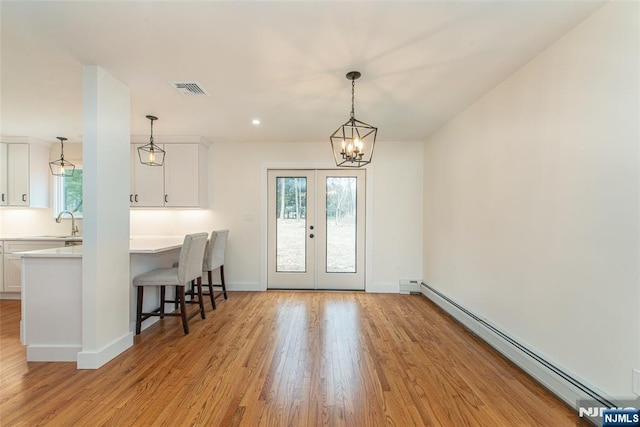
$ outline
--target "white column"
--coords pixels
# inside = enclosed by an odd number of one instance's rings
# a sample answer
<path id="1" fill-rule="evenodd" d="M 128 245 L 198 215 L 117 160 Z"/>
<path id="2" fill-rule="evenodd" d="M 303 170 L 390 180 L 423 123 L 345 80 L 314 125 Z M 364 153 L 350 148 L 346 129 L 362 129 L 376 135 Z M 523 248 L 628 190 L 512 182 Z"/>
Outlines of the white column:
<path id="1" fill-rule="evenodd" d="M 129 258 L 129 213 L 130 127 L 130 89 L 97 66 L 83 66 L 83 207 L 84 211 L 83 230 L 82 350 L 78 355 L 78 369 L 97 369 L 133 344 L 133 335 L 129 329 L 130 289 Z"/>

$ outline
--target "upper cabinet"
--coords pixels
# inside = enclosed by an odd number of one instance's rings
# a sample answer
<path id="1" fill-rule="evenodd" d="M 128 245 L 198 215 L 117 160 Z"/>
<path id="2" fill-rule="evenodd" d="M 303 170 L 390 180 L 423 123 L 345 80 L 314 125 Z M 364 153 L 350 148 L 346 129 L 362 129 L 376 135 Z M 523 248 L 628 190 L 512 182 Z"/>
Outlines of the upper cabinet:
<path id="1" fill-rule="evenodd" d="M 142 144 L 135 144 L 131 146 L 131 166 L 130 203 L 132 207 L 158 207 L 163 206 L 164 200 L 164 167 L 158 166 L 150 166 L 140 163 L 137 150 Z"/>
<path id="2" fill-rule="evenodd" d="M 41 143 L 15 142 L 0 142 L 0 205 L 5 206 L 43 207 L 49 207 L 49 171 L 48 166 L 50 145 Z"/>
<path id="3" fill-rule="evenodd" d="M 137 148 L 142 144 L 133 144 L 131 152 L 131 187 L 130 202 L 132 207 L 166 207 L 189 208 L 207 208 L 208 178 L 208 148 L 206 144 L 200 143 L 164 143 L 159 145 L 166 152 L 164 166 L 150 166 L 141 164 L 138 157 Z"/>
<path id="4" fill-rule="evenodd" d="M 8 188 L 7 175 L 7 144 L 0 142 L 0 206 L 6 206 L 8 203 Z"/>

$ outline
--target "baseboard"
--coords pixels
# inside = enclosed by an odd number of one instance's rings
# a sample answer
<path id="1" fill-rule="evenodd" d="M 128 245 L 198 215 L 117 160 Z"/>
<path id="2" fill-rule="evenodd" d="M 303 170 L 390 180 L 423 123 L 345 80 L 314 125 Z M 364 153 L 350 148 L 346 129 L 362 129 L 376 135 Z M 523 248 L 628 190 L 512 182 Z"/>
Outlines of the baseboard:
<path id="1" fill-rule="evenodd" d="M 81 350 L 81 346 L 61 346 L 31 345 L 27 347 L 27 362 L 76 362 L 78 354 Z"/>
<path id="2" fill-rule="evenodd" d="M 21 293 L 19 292 L 0 292 L 0 300 L 21 300 Z"/>
<path id="3" fill-rule="evenodd" d="M 133 345 L 133 339 L 134 335 L 131 331 L 127 333 L 98 351 L 93 352 L 85 351 L 80 351 L 77 355 L 77 369 L 98 369 Z"/>
<path id="4" fill-rule="evenodd" d="M 592 401 L 595 405 L 603 407 L 614 407 L 618 404 L 612 401 L 601 392 L 584 380 L 526 347 L 491 324 L 473 313 L 436 289 L 423 282 L 421 286 L 421 293 L 441 308 L 469 330 L 515 364 L 571 407 L 578 411 L 577 404 L 581 401 Z M 598 419 L 584 417 L 597 424 Z"/>

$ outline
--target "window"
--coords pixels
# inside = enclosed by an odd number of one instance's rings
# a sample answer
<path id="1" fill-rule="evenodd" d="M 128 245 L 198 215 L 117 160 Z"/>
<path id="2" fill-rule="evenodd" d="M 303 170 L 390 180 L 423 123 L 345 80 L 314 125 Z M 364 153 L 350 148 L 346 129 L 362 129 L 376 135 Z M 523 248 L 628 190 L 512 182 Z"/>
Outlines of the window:
<path id="1" fill-rule="evenodd" d="M 76 165 L 73 176 L 67 177 L 54 176 L 54 216 L 56 216 L 62 211 L 66 210 L 72 212 L 76 218 L 83 218 L 82 198 L 83 188 L 83 170 L 81 165 Z"/>

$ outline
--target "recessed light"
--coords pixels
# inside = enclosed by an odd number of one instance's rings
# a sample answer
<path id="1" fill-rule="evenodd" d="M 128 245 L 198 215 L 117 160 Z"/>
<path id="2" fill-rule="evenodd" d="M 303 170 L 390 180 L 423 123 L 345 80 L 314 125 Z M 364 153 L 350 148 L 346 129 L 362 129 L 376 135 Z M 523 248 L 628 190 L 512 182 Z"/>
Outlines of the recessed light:
<path id="1" fill-rule="evenodd" d="M 261 123 L 259 119 L 253 119 L 252 122 L 253 125 L 259 125 Z"/>

